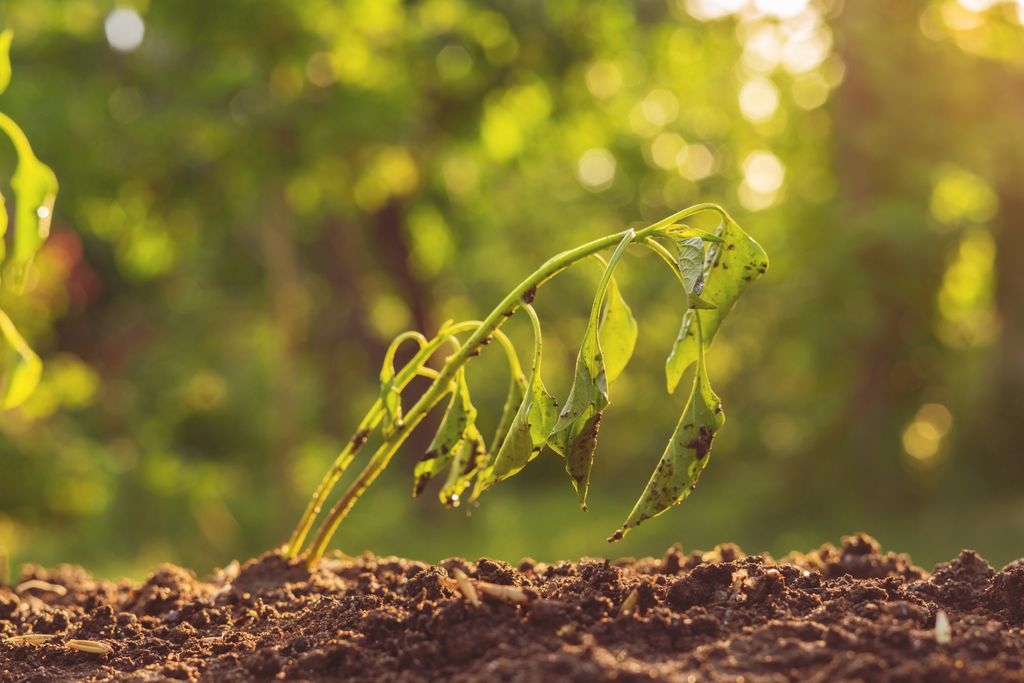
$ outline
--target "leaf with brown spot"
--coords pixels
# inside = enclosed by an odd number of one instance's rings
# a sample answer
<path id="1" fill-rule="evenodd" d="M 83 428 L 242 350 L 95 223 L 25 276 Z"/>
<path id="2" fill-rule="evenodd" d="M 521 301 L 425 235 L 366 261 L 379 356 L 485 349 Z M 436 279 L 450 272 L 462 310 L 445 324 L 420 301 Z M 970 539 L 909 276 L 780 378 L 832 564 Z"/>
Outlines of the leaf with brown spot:
<path id="1" fill-rule="evenodd" d="M 499 481 L 515 475 L 540 453 L 558 416 L 557 402 L 547 391 L 541 378 L 542 344 L 539 323 L 531 309 L 535 330 L 535 343 L 533 364 L 527 386 L 527 390 L 491 466 L 482 471 L 471 499 L 476 499 L 479 495 Z"/>
<path id="2" fill-rule="evenodd" d="M 460 369 L 456 378 L 456 385 L 439 427 L 426 451 L 414 468 L 414 483 L 413 496 L 419 495 L 431 479 L 444 471 L 456 456 L 464 440 L 470 436 L 478 435 L 475 425 L 477 410 L 472 403 L 465 377 L 464 369 Z"/>
<path id="3" fill-rule="evenodd" d="M 587 490 L 596 447 L 596 417 L 609 405 L 608 380 L 599 333 L 600 314 L 614 269 L 628 245 L 635 239 L 635 232 L 630 230 L 622 239 L 609 259 L 597 289 L 588 323 L 577 359 L 573 384 L 562 410 L 547 439 L 551 448 L 567 459 L 567 471 L 570 475 L 579 497 L 581 507 L 585 508 Z"/>
<path id="4" fill-rule="evenodd" d="M 710 386 L 706 370 L 703 347 L 698 345 L 698 366 L 690 396 L 673 434 L 643 493 L 621 528 L 608 540 L 619 540 L 632 528 L 681 502 L 689 495 L 709 461 L 709 454 L 715 435 L 725 421 L 720 400 Z M 698 340 L 701 336 L 699 322 L 696 327 Z"/>
<path id="5" fill-rule="evenodd" d="M 687 291 L 688 295 L 697 294 L 701 302 L 690 301 L 672 350 L 666 362 L 666 379 L 669 393 L 673 392 L 686 371 L 699 357 L 693 322 L 697 315 L 701 319 L 705 349 L 711 344 L 722 322 L 732 309 L 739 297 L 750 283 L 762 275 L 768 267 L 767 255 L 759 244 L 750 237 L 733 221 L 726 220 L 719 231 L 724 242 L 711 244 L 703 261 L 703 291 Z M 707 304 L 713 307 L 698 311 L 694 309 L 703 307 L 700 303 Z M 692 261 L 692 253 L 687 260 Z"/>

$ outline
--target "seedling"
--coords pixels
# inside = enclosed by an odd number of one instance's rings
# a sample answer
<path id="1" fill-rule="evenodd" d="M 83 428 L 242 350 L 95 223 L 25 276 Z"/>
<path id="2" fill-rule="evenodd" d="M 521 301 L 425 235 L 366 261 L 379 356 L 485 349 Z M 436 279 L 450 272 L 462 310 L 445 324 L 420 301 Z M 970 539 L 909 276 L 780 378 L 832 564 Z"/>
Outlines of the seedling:
<path id="1" fill-rule="evenodd" d="M 765 272 L 769 264 L 764 250 L 718 205 L 698 204 L 639 230 L 631 229 L 597 239 L 554 256 L 512 290 L 483 321 L 446 322 L 431 339 L 418 332 L 401 333 L 388 348 L 380 375 L 380 394 L 319 485 L 283 551 L 288 558 L 303 555 L 311 567 L 321 558 L 340 523 L 424 417 L 447 397 L 447 407 L 435 436 L 414 470 L 413 495 L 420 495 L 431 480 L 447 473 L 439 494 L 442 504 L 453 508 L 465 500 L 472 502 L 493 485 L 518 473 L 546 447 L 561 456 L 584 510 L 601 420 L 610 401 L 609 387 L 629 363 L 637 338 L 638 326 L 612 275 L 627 247 L 636 244 L 654 251 L 677 277 L 689 302 L 666 365 L 667 389 L 672 393 L 689 367 L 697 366 L 689 398 L 670 440 L 638 502 L 609 541 L 618 541 L 632 528 L 678 504 L 690 494 L 706 466 L 713 439 L 725 420 L 721 402 L 710 386 L 704 352 L 746 286 Z M 541 379 L 542 341 L 540 322 L 532 304 L 541 286 L 571 266 L 590 257 L 598 257 L 604 266 L 576 363 L 573 385 L 561 408 Z M 504 349 L 511 371 L 510 387 L 497 430 L 489 446 L 480 432 L 465 373 L 466 364 L 494 339 Z M 366 465 L 321 522 L 307 548 L 307 538 L 333 488 L 371 435 L 380 430 L 381 442 Z M 530 319 L 535 340 L 529 376 L 523 374 L 515 347 L 499 328 L 520 309 Z M 416 375 L 432 378 L 432 383 L 406 413 L 402 412 L 402 391 Z M 711 234 L 688 226 L 683 221 L 708 212 L 721 219 Z M 414 342 L 418 348 L 412 359 L 399 369 L 394 368 L 395 351 L 405 342 Z M 449 344 L 453 351 L 439 371 L 427 367 L 427 361 Z M 614 249 L 606 262 L 599 254 Z"/>

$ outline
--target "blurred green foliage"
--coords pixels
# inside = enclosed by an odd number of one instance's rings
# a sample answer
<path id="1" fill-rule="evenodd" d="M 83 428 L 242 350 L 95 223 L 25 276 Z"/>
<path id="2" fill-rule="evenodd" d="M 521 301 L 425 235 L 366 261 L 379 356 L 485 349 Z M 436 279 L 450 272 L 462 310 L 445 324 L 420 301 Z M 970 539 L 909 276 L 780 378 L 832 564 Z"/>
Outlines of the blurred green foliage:
<path id="1" fill-rule="evenodd" d="M 803 549 L 861 528 L 928 564 L 972 545 L 996 563 L 1018 556 L 1024 531 L 1024 435 L 1018 410 L 1024 395 L 1024 217 L 1024 31 L 1019 3 L 984 0 L 815 0 L 516 0 L 509 3 L 427 0 L 97 2 L 90 0 L 7 0 L 0 15 L 17 36 L 5 106 L 62 182 L 52 232 L 21 295 L 0 294 L 0 303 L 46 365 L 40 387 L 25 405 L 0 417 L 0 543 L 19 561 L 83 563 L 102 574 L 139 574 L 165 559 L 204 569 L 281 544 L 322 473 L 376 394 L 377 369 L 389 338 L 409 327 L 432 332 L 443 319 L 478 317 L 540 262 L 559 250 L 701 201 L 721 202 L 772 256 L 772 271 L 749 294 L 712 349 L 709 366 L 730 417 L 700 487 L 684 506 L 649 523 L 612 549 L 603 542 L 648 478 L 685 397 L 664 395 L 663 360 L 675 337 L 685 295 L 652 253 L 629 252 L 616 274 L 643 333 L 605 418 L 587 515 L 580 513 L 560 460 L 549 455 L 493 491 L 471 517 L 408 498 L 412 468 L 432 430 L 426 425 L 348 519 L 335 544 L 432 560 L 448 555 L 559 558 L 601 553 L 656 554 L 675 541 L 693 549 L 732 539 L 753 551 Z M 537 297 L 546 335 L 545 381 L 554 394 L 565 396 L 597 273 L 582 267 Z M 498 418 L 507 385 L 500 351 L 491 349 L 467 374 L 484 422 Z M 529 323 L 516 318 L 507 331 L 529 349 Z M 15 155 L 4 147 L 0 165 L 13 172 Z"/>

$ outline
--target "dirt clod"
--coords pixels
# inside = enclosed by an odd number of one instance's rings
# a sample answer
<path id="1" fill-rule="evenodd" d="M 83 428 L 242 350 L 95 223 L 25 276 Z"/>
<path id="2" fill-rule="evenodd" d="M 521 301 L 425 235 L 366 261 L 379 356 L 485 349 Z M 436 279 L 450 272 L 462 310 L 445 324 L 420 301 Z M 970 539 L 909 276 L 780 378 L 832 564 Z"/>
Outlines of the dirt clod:
<path id="1" fill-rule="evenodd" d="M 0 589 L 0 681 L 256 681 L 279 680 L 507 681 L 566 680 L 593 681 L 1024 681 L 1024 558 L 996 572 L 978 554 L 968 550 L 928 574 L 903 555 L 883 552 L 872 538 L 859 534 L 807 554 L 794 554 L 778 562 L 766 556 L 746 556 L 738 547 L 726 544 L 706 553 L 685 553 L 677 545 L 659 559 L 541 563 L 526 559 L 516 567 L 500 561 L 449 559 L 438 565 L 371 556 L 327 559 L 314 571 L 270 553 L 202 582 L 180 567 L 161 566 L 143 584 L 97 581 L 78 568 L 63 567 L 50 571 L 27 565 L 15 587 L 31 580 L 62 586 L 66 591 Z M 478 602 L 467 599 L 466 591 L 481 591 Z"/>

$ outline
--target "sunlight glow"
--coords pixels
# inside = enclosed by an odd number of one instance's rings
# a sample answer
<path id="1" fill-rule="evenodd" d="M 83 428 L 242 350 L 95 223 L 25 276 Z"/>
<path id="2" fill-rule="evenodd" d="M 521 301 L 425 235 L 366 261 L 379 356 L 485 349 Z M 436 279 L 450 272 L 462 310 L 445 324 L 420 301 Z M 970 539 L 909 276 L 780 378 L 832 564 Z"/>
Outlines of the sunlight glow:
<path id="1" fill-rule="evenodd" d="M 782 57 L 783 40 L 777 27 L 768 22 L 747 33 L 743 42 L 743 52 L 742 61 L 745 68 L 753 72 L 766 73 L 770 72 L 779 64 Z"/>
<path id="2" fill-rule="evenodd" d="M 641 104 L 644 117 L 652 124 L 660 127 L 666 125 L 675 119 L 678 114 L 679 106 L 677 98 L 671 91 L 664 89 L 656 89 L 649 92 Z"/>
<path id="3" fill-rule="evenodd" d="M 809 0 L 754 0 L 755 7 L 760 11 L 770 16 L 785 18 L 794 17 L 798 15 L 807 8 Z"/>
<path id="4" fill-rule="evenodd" d="M 616 159 L 606 148 L 592 148 L 584 153 L 580 158 L 578 164 L 578 177 L 582 184 L 590 190 L 599 191 L 609 187 L 614 179 L 616 168 Z"/>
<path id="5" fill-rule="evenodd" d="M 929 460 L 937 454 L 940 448 L 942 441 L 951 429 L 953 420 L 950 412 L 944 405 L 936 403 L 931 403 L 922 405 L 914 419 L 905 430 L 902 437 L 903 448 L 911 457 L 921 461 Z"/>
<path id="6" fill-rule="evenodd" d="M 687 179 L 695 181 L 709 177 L 714 173 L 716 164 L 715 156 L 707 146 L 700 144 L 694 144 L 683 148 L 677 156 L 680 174 Z"/>
<path id="7" fill-rule="evenodd" d="M 740 89 L 738 97 L 741 112 L 746 119 L 754 123 L 758 123 L 770 119 L 775 113 L 779 104 L 779 92 L 771 80 L 763 77 L 756 77 L 747 81 Z"/>
<path id="8" fill-rule="evenodd" d="M 104 26 L 106 37 L 111 47 L 122 52 L 131 52 L 140 46 L 144 38 L 145 26 L 142 18 L 134 9 L 121 7 L 110 12 L 105 19 Z"/>
<path id="9" fill-rule="evenodd" d="M 675 133 L 662 133 L 653 140 L 650 147 L 651 154 L 651 158 L 655 165 L 666 170 L 676 170 L 680 153 L 685 149 L 685 142 L 681 136 Z"/>
<path id="10" fill-rule="evenodd" d="M 606 99 L 616 94 L 622 86 L 623 78 L 621 71 L 613 62 L 601 60 L 594 63 L 586 70 L 585 79 L 588 90 L 592 95 L 601 99 Z"/>
<path id="11" fill-rule="evenodd" d="M 687 11 L 695 18 L 704 21 L 709 21 L 726 17 L 740 10 L 747 4 L 747 0 L 686 0 L 685 5 Z"/>
<path id="12" fill-rule="evenodd" d="M 744 183 L 757 193 L 768 194 L 777 191 L 782 185 L 785 174 L 785 168 L 781 161 L 773 153 L 766 151 L 754 151 L 744 159 L 742 166 L 744 174 Z"/>
<path id="13" fill-rule="evenodd" d="M 999 320 L 993 304 L 995 285 L 994 273 L 996 246 L 991 232 L 985 228 L 975 227 L 967 231 L 952 258 L 943 277 L 937 300 L 940 318 L 937 322 L 937 335 L 943 343 L 952 348 L 967 348 L 987 345 L 993 342 L 998 334 Z"/>

